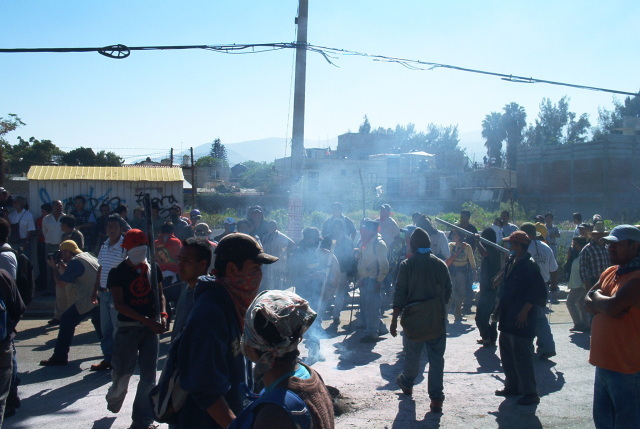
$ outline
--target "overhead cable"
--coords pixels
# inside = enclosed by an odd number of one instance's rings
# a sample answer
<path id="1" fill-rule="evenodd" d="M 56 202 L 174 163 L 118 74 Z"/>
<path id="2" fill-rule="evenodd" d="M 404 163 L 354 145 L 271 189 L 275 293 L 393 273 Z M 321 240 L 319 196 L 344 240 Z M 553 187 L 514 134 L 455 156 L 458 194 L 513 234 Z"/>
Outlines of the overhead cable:
<path id="1" fill-rule="evenodd" d="M 556 81 L 476 69 L 441 63 L 388 56 L 309 44 L 305 44 L 307 50 L 320 54 L 332 65 L 337 66 L 334 62 L 337 56 L 359 56 L 378 61 L 395 63 L 412 70 L 434 70 L 440 68 L 499 77 L 503 80 L 516 83 L 541 83 L 559 86 L 633 96 L 639 93 Z M 167 50 L 185 50 L 200 49 L 229 54 L 251 54 L 286 49 L 295 49 L 300 46 L 297 42 L 285 43 L 232 44 L 220 45 L 193 45 L 171 46 L 149 46 L 129 47 L 119 44 L 102 47 L 78 48 L 28 48 L 0 49 L 0 53 L 61 53 L 84 52 L 97 52 L 110 58 L 119 59 L 127 58 L 132 51 Z"/>

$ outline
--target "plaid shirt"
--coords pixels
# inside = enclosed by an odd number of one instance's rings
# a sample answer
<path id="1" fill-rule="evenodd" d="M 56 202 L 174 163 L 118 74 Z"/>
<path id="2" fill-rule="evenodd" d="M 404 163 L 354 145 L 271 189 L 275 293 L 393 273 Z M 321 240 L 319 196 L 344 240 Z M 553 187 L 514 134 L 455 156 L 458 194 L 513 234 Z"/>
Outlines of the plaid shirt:
<path id="1" fill-rule="evenodd" d="M 580 278 L 582 282 L 592 286 L 593 279 L 599 279 L 600 275 L 611 265 L 610 262 L 608 251 L 605 247 L 592 240 L 580 251 Z"/>

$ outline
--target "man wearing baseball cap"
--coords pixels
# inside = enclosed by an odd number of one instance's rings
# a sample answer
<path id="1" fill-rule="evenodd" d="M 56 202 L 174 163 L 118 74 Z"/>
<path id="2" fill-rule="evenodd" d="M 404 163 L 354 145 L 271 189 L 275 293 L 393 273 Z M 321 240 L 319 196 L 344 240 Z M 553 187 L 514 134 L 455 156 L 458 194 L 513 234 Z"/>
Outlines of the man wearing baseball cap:
<path id="1" fill-rule="evenodd" d="M 159 342 L 159 335 L 166 330 L 166 321 L 165 302 L 161 285 L 162 273 L 158 265 L 154 263 L 152 268 L 146 258 L 149 244 L 148 238 L 142 230 L 131 229 L 124 236 L 122 247 L 127 253 L 126 259 L 108 273 L 107 287 L 112 293 L 115 308 L 118 313 L 118 321 L 111 362 L 112 368 L 112 383 L 106 395 L 108 410 L 115 413 L 119 412 L 126 396 L 130 378 L 138 364 L 140 377 L 134 402 L 131 428 L 147 428 L 153 421 L 153 415 L 150 403 L 146 393 L 155 385 Z M 158 284 L 152 285 L 150 269 L 156 270 Z"/>
<path id="2" fill-rule="evenodd" d="M 52 267 L 55 281 L 57 286 L 72 299 L 68 301 L 70 306 L 62 313 L 58 335 L 53 354 L 49 359 L 40 361 L 40 365 L 45 366 L 67 365 L 68 361 L 68 355 L 76 327 L 90 315 L 96 331 L 100 337 L 99 314 L 99 308 L 94 304 L 92 299 L 93 289 L 98 274 L 99 264 L 97 259 L 89 253 L 83 252 L 74 240 L 66 240 L 59 245 L 60 255 L 60 261 L 49 259 L 48 264 Z"/>
<path id="3" fill-rule="evenodd" d="M 611 266 L 602 273 L 598 281 L 587 294 L 585 306 L 586 311 L 594 315 L 591 327 L 591 342 L 589 362 L 596 367 L 594 387 L 593 416 L 596 428 L 635 428 L 640 427 L 640 348 L 640 229 L 630 225 L 618 225 L 603 240 L 607 243 Z"/>
<path id="4" fill-rule="evenodd" d="M 521 225 L 520 230 L 525 232 L 531 241 L 528 251 L 540 268 L 541 274 L 546 285 L 549 285 L 549 289 L 552 293 L 558 290 L 558 265 L 551 248 L 545 242 L 541 240 L 542 236 L 534 224 L 528 222 Z M 542 303 L 542 308 L 538 309 L 537 315 L 536 326 L 537 346 L 540 359 L 546 360 L 556 355 L 556 348 L 554 338 L 547 318 L 545 313 L 546 301 Z"/>
<path id="5" fill-rule="evenodd" d="M 503 281 L 500 291 L 498 328 L 500 332 L 499 339 L 499 349 L 505 376 L 504 388 L 495 392 L 495 396 L 511 396 L 522 395 L 516 402 L 520 405 L 534 405 L 539 403 L 540 399 L 538 395 L 535 374 L 533 364 L 533 340 L 535 333 L 537 313 L 546 301 L 547 290 L 538 265 L 527 250 L 531 240 L 525 231 L 515 231 L 504 241 L 511 254 L 505 266 Z"/>
<path id="6" fill-rule="evenodd" d="M 218 242 L 224 237 L 236 231 L 236 222 L 235 218 L 231 217 L 227 217 L 224 221 L 224 232 L 214 237 L 213 240 L 214 242 Z"/>
<path id="7" fill-rule="evenodd" d="M 245 380 L 245 361 L 240 350 L 240 342 L 246 311 L 256 296 L 262 277 L 262 265 L 277 262 L 277 258 L 266 253 L 253 237 L 240 233 L 232 233 L 221 239 L 215 251 L 215 277 L 200 277 L 194 292 L 194 305 L 186 325 L 174 342 L 178 348 L 177 361 L 181 387 L 189 394 L 178 415 L 177 428 L 226 428 L 243 408 L 243 395 L 241 387 Z"/>

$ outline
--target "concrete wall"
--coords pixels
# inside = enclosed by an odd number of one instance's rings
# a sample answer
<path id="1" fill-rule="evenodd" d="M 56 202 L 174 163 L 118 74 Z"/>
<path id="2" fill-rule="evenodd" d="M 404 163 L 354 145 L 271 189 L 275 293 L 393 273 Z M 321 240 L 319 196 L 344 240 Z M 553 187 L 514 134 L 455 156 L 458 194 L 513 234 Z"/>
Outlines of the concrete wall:
<path id="1" fill-rule="evenodd" d="M 597 212 L 608 218 L 633 217 L 640 215 L 640 139 L 633 136 L 612 135 L 608 142 L 520 149 L 518 159 L 518 197 L 520 201 L 535 205 L 539 212 L 549 210 L 553 211 L 562 218 L 568 218 L 572 212 L 579 211 L 588 216 Z"/>

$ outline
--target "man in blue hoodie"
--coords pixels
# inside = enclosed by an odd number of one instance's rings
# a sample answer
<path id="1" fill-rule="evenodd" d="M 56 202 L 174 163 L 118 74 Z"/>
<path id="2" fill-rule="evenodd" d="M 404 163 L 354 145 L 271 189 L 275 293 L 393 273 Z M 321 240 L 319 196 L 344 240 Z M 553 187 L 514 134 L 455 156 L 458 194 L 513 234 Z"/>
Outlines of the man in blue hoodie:
<path id="1" fill-rule="evenodd" d="M 242 384 L 246 381 L 245 361 L 240 349 L 240 341 L 246 311 L 257 294 L 262 277 L 262 265 L 276 262 L 278 258 L 267 254 L 253 237 L 240 233 L 232 233 L 222 238 L 215 251 L 215 277 L 201 277 L 194 292 L 195 302 L 183 331 L 174 341 L 178 341 L 178 368 L 180 375 L 180 385 L 189 395 L 179 413 L 177 428 L 226 428 L 243 408 Z"/>

